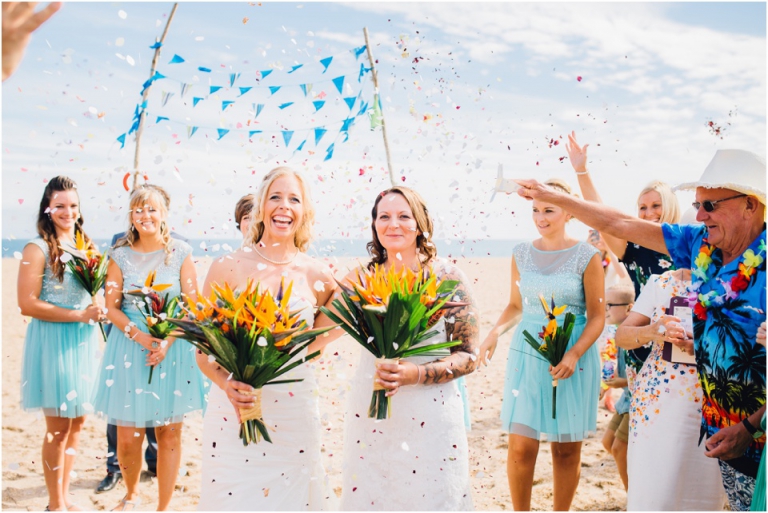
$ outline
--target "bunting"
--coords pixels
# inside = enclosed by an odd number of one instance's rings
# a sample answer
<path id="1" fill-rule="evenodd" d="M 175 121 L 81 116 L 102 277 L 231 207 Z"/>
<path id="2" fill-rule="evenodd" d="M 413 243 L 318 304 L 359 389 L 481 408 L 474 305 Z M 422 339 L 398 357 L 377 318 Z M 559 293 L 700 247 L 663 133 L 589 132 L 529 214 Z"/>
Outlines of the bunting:
<path id="1" fill-rule="evenodd" d="M 231 130 L 225 129 L 217 129 L 218 135 L 219 135 L 218 140 L 220 140 Z"/>
<path id="2" fill-rule="evenodd" d="M 185 59 L 184 59 L 180 56 L 178 54 L 174 54 L 174 55 L 170 61 L 169 60 L 169 64 L 176 64 L 185 62 Z"/>

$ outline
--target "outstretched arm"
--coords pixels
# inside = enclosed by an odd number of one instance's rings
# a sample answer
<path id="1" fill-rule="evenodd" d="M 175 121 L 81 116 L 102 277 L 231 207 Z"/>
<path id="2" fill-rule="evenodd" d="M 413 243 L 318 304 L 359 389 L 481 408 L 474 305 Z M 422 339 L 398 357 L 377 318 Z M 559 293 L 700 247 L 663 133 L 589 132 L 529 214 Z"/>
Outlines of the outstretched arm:
<path id="1" fill-rule="evenodd" d="M 535 199 L 559 206 L 585 224 L 605 234 L 631 241 L 644 247 L 660 253 L 669 255 L 660 224 L 647 221 L 626 214 L 617 209 L 601 204 L 585 201 L 568 194 L 559 192 L 535 180 L 514 180 L 521 186 L 517 193 L 522 197 L 529 200 Z"/>
<path id="2" fill-rule="evenodd" d="M 37 2 L 2 2 L 2 80 L 5 81 L 13 73 L 20 63 L 32 33 L 36 29 L 51 17 L 62 6 L 61 2 L 53 2 L 38 12 L 34 11 Z"/>

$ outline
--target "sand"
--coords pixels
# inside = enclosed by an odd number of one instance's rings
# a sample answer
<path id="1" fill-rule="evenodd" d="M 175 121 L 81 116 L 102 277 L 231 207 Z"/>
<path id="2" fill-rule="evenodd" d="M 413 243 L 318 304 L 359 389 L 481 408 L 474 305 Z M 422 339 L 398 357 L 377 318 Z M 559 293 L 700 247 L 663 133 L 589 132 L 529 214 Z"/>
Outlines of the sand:
<path id="1" fill-rule="evenodd" d="M 20 407 L 20 377 L 24 336 L 28 320 L 20 315 L 16 299 L 16 285 L 19 261 L 14 259 L 2 259 L 3 302 L 2 307 L 2 508 L 12 510 L 43 510 L 48 502 L 40 457 L 45 424 L 42 414 L 25 413 Z M 506 470 L 507 435 L 501 431 L 499 416 L 502 401 L 505 366 L 510 337 L 506 335 L 500 343 L 493 363 L 467 377 L 472 407 L 472 429 L 468 436 L 473 501 L 476 510 L 512 510 Z M 337 495 L 341 490 L 341 466 L 343 450 L 343 410 L 347 383 L 358 357 L 358 348 L 355 342 L 345 336 L 328 346 L 316 369 L 320 389 L 320 406 L 323 423 L 323 461 Z M 615 463 L 599 442 L 612 414 L 601 408 L 598 413 L 598 435 L 583 442 L 581 480 L 572 506 L 573 510 L 623 510 L 626 503 L 626 494 L 618 476 Z M 89 510 L 112 509 L 124 494 L 123 482 L 110 492 L 97 494 L 93 491 L 106 473 L 105 464 L 107 450 L 104 420 L 90 415 L 83 430 L 71 488 L 72 501 Z M 485 258 L 481 259 L 461 259 L 456 262 L 473 283 L 474 293 L 482 315 L 481 338 L 490 330 L 508 298 L 510 278 L 509 259 Z M 199 496 L 202 417 L 197 413 L 184 424 L 182 470 L 171 506 L 176 510 L 195 510 Z M 553 489 L 550 445 L 542 442 L 535 474 L 532 501 L 533 510 L 551 510 Z M 157 484 L 149 479 L 140 486 L 142 503 L 137 510 L 152 510 L 156 508 Z M 210 261 L 202 258 L 198 263 L 198 275 L 204 276 Z M 344 269 L 352 259 L 332 261 L 335 268 Z"/>

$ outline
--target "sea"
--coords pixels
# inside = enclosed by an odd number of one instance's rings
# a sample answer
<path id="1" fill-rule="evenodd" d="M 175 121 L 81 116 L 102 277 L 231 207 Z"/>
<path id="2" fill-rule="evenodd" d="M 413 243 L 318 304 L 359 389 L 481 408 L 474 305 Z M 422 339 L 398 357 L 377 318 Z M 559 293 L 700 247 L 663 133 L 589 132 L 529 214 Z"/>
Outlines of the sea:
<path id="1" fill-rule="evenodd" d="M 440 256 L 448 258 L 466 258 L 511 257 L 513 248 L 520 241 L 516 240 L 494 239 L 443 239 L 434 241 Z M 337 238 L 339 239 L 321 239 L 313 242 L 308 252 L 310 256 L 322 258 L 331 257 L 367 257 L 366 245 L 369 240 L 357 239 Z M 205 256 L 218 257 L 230 252 L 240 247 L 242 239 L 191 239 L 187 240 L 193 248 L 193 255 L 197 257 Z M 2 243 L 2 258 L 21 258 L 21 253 L 28 239 L 13 239 L 3 238 Z M 94 239 L 101 251 L 109 247 L 110 240 L 106 239 Z"/>

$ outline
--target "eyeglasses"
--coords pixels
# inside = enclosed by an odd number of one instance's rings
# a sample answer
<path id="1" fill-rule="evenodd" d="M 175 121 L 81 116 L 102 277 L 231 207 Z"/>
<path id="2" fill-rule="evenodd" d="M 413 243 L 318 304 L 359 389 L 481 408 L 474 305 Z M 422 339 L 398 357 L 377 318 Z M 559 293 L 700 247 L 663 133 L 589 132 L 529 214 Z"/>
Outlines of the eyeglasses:
<path id="1" fill-rule="evenodd" d="M 615 306 L 627 306 L 631 303 L 606 303 L 606 311 Z"/>
<path id="2" fill-rule="evenodd" d="M 738 195 L 714 201 L 706 200 L 702 202 L 693 202 L 692 205 L 697 211 L 703 206 L 704 210 L 707 212 L 711 212 L 715 209 L 715 205 L 721 202 L 727 201 L 729 200 L 747 196 L 746 194 L 740 194 Z"/>

